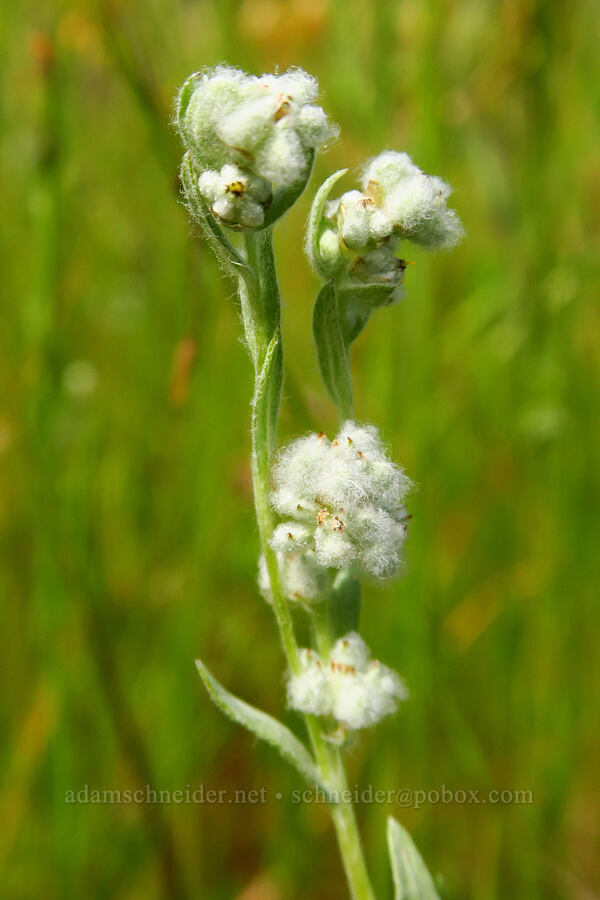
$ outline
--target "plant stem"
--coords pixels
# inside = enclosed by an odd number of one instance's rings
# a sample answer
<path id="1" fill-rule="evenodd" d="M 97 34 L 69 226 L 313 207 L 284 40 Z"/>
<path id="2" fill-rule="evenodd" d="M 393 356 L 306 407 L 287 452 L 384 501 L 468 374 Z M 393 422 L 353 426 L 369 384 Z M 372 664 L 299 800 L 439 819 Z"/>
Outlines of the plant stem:
<path id="1" fill-rule="evenodd" d="M 252 474 L 256 512 L 261 548 L 265 558 L 271 589 L 274 610 L 280 632 L 285 653 L 292 672 L 298 673 L 300 668 L 298 649 L 294 633 L 292 620 L 287 603 L 282 591 L 277 559 L 269 543 L 273 530 L 272 516 L 268 500 L 269 486 L 268 476 L 269 470 L 267 461 L 265 478 L 265 459 L 264 447 L 253 444 L 252 459 Z"/>
<path id="2" fill-rule="evenodd" d="M 331 812 L 346 875 L 353 900 L 376 900 L 370 881 L 365 862 L 354 809 L 351 801 L 340 800 L 338 804 L 331 806 Z M 340 798 L 348 795 L 348 784 L 344 765 L 340 749 L 336 747 L 331 747 L 330 752 L 332 760 L 334 790 L 339 793 Z"/>
<path id="3" fill-rule="evenodd" d="M 239 289 L 245 335 L 255 370 L 255 387 L 252 405 L 252 447 L 251 466 L 255 506 L 261 550 L 264 555 L 269 577 L 274 610 L 288 664 L 293 674 L 300 671 L 299 653 L 288 603 L 283 593 L 276 554 L 269 545 L 274 526 L 273 514 L 269 502 L 271 457 L 274 452 L 282 382 L 282 358 L 280 324 L 280 300 L 272 244 L 272 228 L 247 233 L 243 239 L 249 271 L 240 276 Z M 306 715 L 305 720 L 318 767 L 323 779 L 341 800 L 330 807 L 352 900 L 375 900 L 367 872 L 352 804 L 341 799 L 347 788 L 347 780 L 340 751 L 326 741 L 320 722 L 315 716 Z M 321 618 L 317 629 L 320 651 L 328 654 L 332 642 L 326 601 L 318 613 Z"/>
<path id="4" fill-rule="evenodd" d="M 353 805 L 350 801 L 344 801 L 344 796 L 348 796 L 348 784 L 344 764 L 340 748 L 324 740 L 319 725 L 319 735 L 323 741 L 327 757 L 324 770 L 323 764 L 319 761 L 323 775 L 339 798 L 340 802 L 330 807 L 343 862 L 352 897 L 356 900 L 373 900 L 374 896 L 365 863 Z M 312 623 L 317 649 L 323 659 L 328 658 L 333 642 L 328 604 L 327 599 L 313 607 Z"/>
<path id="5" fill-rule="evenodd" d="M 245 237 L 245 248 L 251 275 L 240 278 L 240 295 L 246 340 L 252 357 L 255 371 L 255 387 L 252 404 L 252 435 L 251 468 L 255 506 L 261 550 L 265 558 L 271 589 L 274 610 L 288 664 L 293 672 L 299 672 L 299 660 L 292 619 L 282 590 L 277 558 L 270 545 L 273 528 L 273 516 L 269 501 L 271 456 L 275 448 L 275 437 L 282 383 L 282 364 L 279 293 L 273 257 L 272 232 L 270 228 L 261 232 L 247 233 Z"/>

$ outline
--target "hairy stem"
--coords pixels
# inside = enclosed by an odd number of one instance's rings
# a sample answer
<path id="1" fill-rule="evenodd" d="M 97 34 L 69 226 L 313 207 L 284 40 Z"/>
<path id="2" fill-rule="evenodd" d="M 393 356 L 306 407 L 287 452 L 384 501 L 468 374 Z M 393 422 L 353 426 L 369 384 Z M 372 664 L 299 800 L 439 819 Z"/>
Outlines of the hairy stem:
<path id="1" fill-rule="evenodd" d="M 273 257 L 271 228 L 255 233 L 246 233 L 245 246 L 250 274 L 240 278 L 240 295 L 245 336 L 255 369 L 255 386 L 252 404 L 252 439 L 251 466 L 255 506 L 261 550 L 264 555 L 270 582 L 274 610 L 288 664 L 293 672 L 299 672 L 298 649 L 288 606 L 283 594 L 276 555 L 269 545 L 273 530 L 273 516 L 269 501 L 271 455 L 275 449 L 276 429 L 279 410 L 282 380 L 282 360 L 279 293 Z"/>
<path id="2" fill-rule="evenodd" d="M 332 759 L 332 769 L 334 789 L 340 795 L 340 802 L 331 808 L 332 815 L 345 871 L 353 900 L 376 900 L 370 881 L 365 862 L 355 814 L 352 803 L 343 799 L 348 793 L 348 784 L 344 765 L 340 749 L 336 747 L 331 747 L 330 752 Z"/>
<path id="3" fill-rule="evenodd" d="M 323 776 L 339 799 L 338 803 L 330 807 L 344 867 L 353 900 L 374 900 L 374 895 L 369 879 L 364 858 L 354 810 L 352 803 L 344 798 L 349 796 L 347 778 L 340 748 L 323 740 L 327 757 L 323 763 L 319 760 Z M 329 606 L 329 598 L 314 606 L 312 622 L 316 646 L 321 657 L 327 659 L 334 641 Z"/>
<path id="4" fill-rule="evenodd" d="M 299 653 L 289 608 L 283 592 L 276 555 L 269 545 L 275 523 L 269 501 L 271 458 L 276 446 L 276 433 L 282 382 L 282 356 L 280 326 L 280 300 L 272 244 L 272 228 L 257 232 L 248 232 L 244 239 L 248 270 L 240 278 L 239 289 L 245 335 L 255 372 L 255 386 L 252 407 L 252 454 L 251 463 L 254 497 L 261 549 L 264 555 L 270 582 L 274 610 L 288 664 L 293 674 L 300 671 Z M 347 788 L 347 781 L 340 750 L 326 741 L 319 719 L 308 714 L 305 719 L 311 743 L 322 778 L 341 800 L 330 807 L 351 896 L 355 900 L 375 900 L 367 872 L 352 804 L 341 799 Z M 328 654 L 331 643 L 331 634 L 326 601 L 318 613 L 320 617 L 316 630 L 321 651 Z"/>

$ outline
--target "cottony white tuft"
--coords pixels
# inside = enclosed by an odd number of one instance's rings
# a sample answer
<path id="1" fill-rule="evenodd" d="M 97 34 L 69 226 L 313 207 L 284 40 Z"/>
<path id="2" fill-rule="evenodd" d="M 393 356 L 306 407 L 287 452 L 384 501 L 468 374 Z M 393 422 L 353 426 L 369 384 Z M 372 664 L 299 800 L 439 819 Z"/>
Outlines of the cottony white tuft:
<path id="1" fill-rule="evenodd" d="M 352 566 L 357 572 L 381 578 L 394 577 L 401 565 L 401 550 L 406 533 L 404 500 L 412 484 L 401 468 L 389 459 L 376 428 L 346 421 L 334 441 L 330 442 L 324 434 L 314 434 L 298 439 L 281 451 L 273 469 L 275 490 L 272 495 L 272 505 L 279 514 L 288 518 L 275 529 L 271 544 L 278 553 L 314 551 L 318 563 L 324 567 L 342 568 Z"/>
<path id="2" fill-rule="evenodd" d="M 288 600 L 303 602 L 318 600 L 324 600 L 327 592 L 327 574 L 317 561 L 314 551 L 308 550 L 302 553 L 297 551 L 277 553 L 277 558 L 283 592 Z M 268 602 L 272 602 L 271 586 L 264 555 L 260 555 L 258 569 L 258 588 Z"/>
<path id="3" fill-rule="evenodd" d="M 327 210 L 331 221 L 335 217 L 340 242 L 350 249 L 359 251 L 369 246 L 378 246 L 393 235 L 433 249 L 448 248 L 456 245 L 465 234 L 456 212 L 447 208 L 446 201 L 451 192 L 451 187 L 438 177 L 428 175 L 415 165 L 406 153 L 386 151 L 369 162 L 365 168 L 362 183 L 363 192 L 355 190 L 344 193 L 337 203 L 333 200 Z"/>
<path id="4" fill-rule="evenodd" d="M 432 249 L 449 248 L 454 246 L 464 237 L 464 229 L 455 211 L 447 208 L 446 201 L 451 192 L 450 186 L 438 177 L 425 174 L 410 158 L 406 153 L 387 151 L 370 161 L 365 170 L 362 183 L 363 194 L 359 195 L 358 206 L 367 213 L 366 229 L 369 240 L 379 243 L 393 234 Z M 343 238 L 346 230 L 345 216 L 341 211 L 343 205 L 350 208 L 358 201 L 349 202 L 350 195 L 356 195 L 356 191 L 344 195 L 340 200 L 340 229 Z"/>
<path id="5" fill-rule="evenodd" d="M 310 650 L 302 650 L 300 656 L 302 671 L 297 675 L 291 675 L 288 680 L 288 702 L 291 708 L 304 713 L 331 716 L 351 731 L 374 725 L 384 717 L 396 711 L 399 702 L 408 697 L 407 689 L 397 673 L 370 657 L 369 650 L 360 636 L 355 631 L 336 641 L 327 660 L 323 660 L 318 654 Z"/>
<path id="6" fill-rule="evenodd" d="M 198 180 L 198 187 L 201 194 L 208 203 L 213 214 L 223 223 L 233 228 L 259 227 L 264 223 L 265 210 L 272 198 L 270 183 L 263 178 L 252 174 L 233 164 L 225 164 L 219 172 L 208 170 L 202 173 Z"/>

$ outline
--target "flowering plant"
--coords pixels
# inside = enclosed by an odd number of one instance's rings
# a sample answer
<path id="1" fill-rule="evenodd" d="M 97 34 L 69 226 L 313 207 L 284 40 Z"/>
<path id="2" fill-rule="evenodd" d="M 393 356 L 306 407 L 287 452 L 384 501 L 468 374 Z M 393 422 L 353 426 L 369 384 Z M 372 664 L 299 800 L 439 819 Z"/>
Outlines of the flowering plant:
<path id="1" fill-rule="evenodd" d="M 257 585 L 274 610 L 286 658 L 288 705 L 304 717 L 311 749 L 278 720 L 232 696 L 198 660 L 198 670 L 212 698 L 226 714 L 278 749 L 308 781 L 326 791 L 351 896 L 357 900 L 374 899 L 347 785 L 342 754 L 351 732 L 372 726 L 395 711 L 408 692 L 399 675 L 373 658 L 358 631 L 362 579 L 391 579 L 400 572 L 408 518 L 405 503 L 412 484 L 400 466 L 392 462 L 376 428 L 354 421 L 349 348 L 376 308 L 392 304 L 402 297 L 406 263 L 397 255 L 405 239 L 431 249 L 453 247 L 464 235 L 459 219 L 445 204 L 451 190 L 441 179 L 424 174 L 405 153 L 387 151 L 366 163 L 361 188 L 330 201 L 331 190 L 347 170 L 334 173 L 317 191 L 308 220 L 306 254 L 324 284 L 314 305 L 313 330 L 321 374 L 342 421 L 332 442 L 322 432 L 304 436 L 278 451 L 276 437 L 283 372 L 279 293 L 272 241 L 272 229 L 309 183 L 315 153 L 338 133 L 318 104 L 318 82 L 300 69 L 255 77 L 225 66 L 191 75 L 179 91 L 175 122 L 186 149 L 181 171 L 184 200 L 227 274 L 237 281 L 245 339 L 254 368 L 251 469 L 260 544 Z M 433 881 L 408 834 L 391 816 L 388 822 L 388 843 L 397 900 L 434 900 L 437 896 Z M 298 647 L 292 615 L 293 604 L 300 604 L 311 618 L 313 647 Z"/>

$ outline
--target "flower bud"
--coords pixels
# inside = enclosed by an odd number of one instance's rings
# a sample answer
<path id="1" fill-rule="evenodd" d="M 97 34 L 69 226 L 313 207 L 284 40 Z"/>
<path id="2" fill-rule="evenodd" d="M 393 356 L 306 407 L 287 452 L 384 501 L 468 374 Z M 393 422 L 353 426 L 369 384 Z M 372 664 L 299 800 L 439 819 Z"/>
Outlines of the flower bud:
<path id="1" fill-rule="evenodd" d="M 398 703 L 408 697 L 407 689 L 397 673 L 372 658 L 367 647 L 358 633 L 352 632 L 335 642 L 327 661 L 311 650 L 302 650 L 300 656 L 301 670 L 299 674 L 290 676 L 288 680 L 288 702 L 290 707 L 300 712 L 332 717 L 347 729 L 356 730 L 374 725 L 384 717 L 396 711 Z"/>
<path id="2" fill-rule="evenodd" d="M 226 164 L 219 172 L 208 170 L 202 173 L 198 180 L 199 191 L 210 207 L 213 214 L 224 224 L 234 229 L 261 227 L 264 223 L 265 211 L 272 200 L 270 183 L 264 179 L 247 172 L 233 164 Z"/>
<path id="3" fill-rule="evenodd" d="M 234 227 L 262 227 L 275 221 L 294 201 L 304 188 L 311 172 L 315 151 L 336 135 L 337 131 L 321 108 L 315 104 L 318 94 L 318 81 L 299 69 L 292 69 L 280 75 L 250 76 L 235 68 L 222 66 L 194 74 L 183 84 L 178 96 L 176 121 L 179 132 L 199 174 L 209 172 L 212 180 L 205 188 L 212 194 L 225 188 L 214 181 L 216 177 L 228 178 L 223 169 L 231 165 L 258 180 L 260 194 L 274 197 L 267 210 L 266 199 L 252 198 L 265 213 L 260 221 L 259 209 L 248 202 L 235 204 L 230 196 L 211 198 L 211 208 L 218 219 L 229 226 L 233 214 Z"/>
<path id="4" fill-rule="evenodd" d="M 394 577 L 401 565 L 401 551 L 406 533 L 404 500 L 412 484 L 404 472 L 390 460 L 375 428 L 346 421 L 333 443 L 322 434 L 300 438 L 281 451 L 273 469 L 274 489 L 271 500 L 274 509 L 287 519 L 275 529 L 271 544 L 276 553 L 314 551 L 316 562 L 324 568 L 354 568 L 357 572 L 379 578 Z"/>

